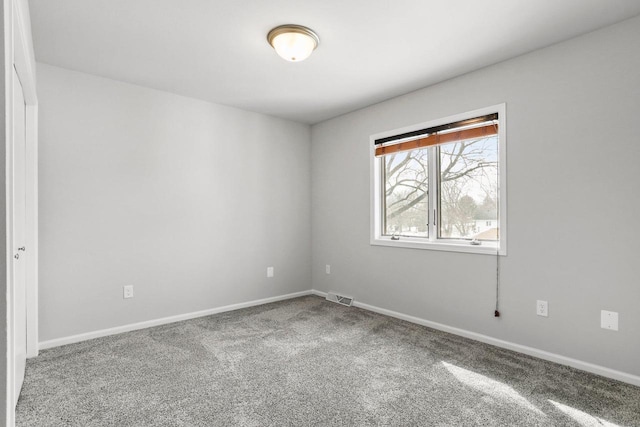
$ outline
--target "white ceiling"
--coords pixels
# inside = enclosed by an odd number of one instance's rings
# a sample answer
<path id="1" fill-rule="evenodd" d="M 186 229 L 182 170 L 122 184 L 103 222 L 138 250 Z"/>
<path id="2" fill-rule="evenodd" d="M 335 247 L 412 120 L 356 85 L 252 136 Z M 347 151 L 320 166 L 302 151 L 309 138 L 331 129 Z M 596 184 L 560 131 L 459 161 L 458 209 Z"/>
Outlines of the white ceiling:
<path id="1" fill-rule="evenodd" d="M 307 123 L 315 123 L 584 33 L 640 14 L 640 1 L 620 0 L 249 0 L 29 0 L 36 59 L 41 62 L 218 103 Z M 284 23 L 305 25 L 317 31 L 321 45 L 307 61 L 291 64 L 279 58 L 266 41 L 266 34 L 271 28 Z"/>

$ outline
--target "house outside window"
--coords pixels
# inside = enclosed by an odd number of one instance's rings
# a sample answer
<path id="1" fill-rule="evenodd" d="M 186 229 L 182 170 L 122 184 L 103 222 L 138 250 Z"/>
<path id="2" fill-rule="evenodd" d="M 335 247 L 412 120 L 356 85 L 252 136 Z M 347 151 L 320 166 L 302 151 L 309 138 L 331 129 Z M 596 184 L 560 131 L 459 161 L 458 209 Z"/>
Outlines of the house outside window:
<path id="1" fill-rule="evenodd" d="M 506 123 L 505 104 L 478 110 L 371 136 L 371 244 L 388 246 L 479 253 L 506 254 Z"/>

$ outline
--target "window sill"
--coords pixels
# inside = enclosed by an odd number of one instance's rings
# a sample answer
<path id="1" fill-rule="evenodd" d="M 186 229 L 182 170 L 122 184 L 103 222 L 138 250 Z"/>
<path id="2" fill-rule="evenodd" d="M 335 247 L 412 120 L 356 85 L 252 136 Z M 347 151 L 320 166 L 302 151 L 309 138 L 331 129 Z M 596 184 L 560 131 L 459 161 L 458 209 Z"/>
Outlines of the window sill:
<path id="1" fill-rule="evenodd" d="M 468 241 L 460 242 L 444 241 L 440 242 L 426 241 L 423 239 L 407 237 L 401 237 L 400 240 L 393 240 L 389 237 L 379 237 L 377 238 L 372 238 L 370 242 L 371 246 L 383 246 L 416 249 L 469 253 L 477 254 L 496 255 L 498 248 L 495 243 L 484 242 L 480 245 L 471 245 Z M 506 249 L 499 249 L 499 255 L 506 256 Z"/>

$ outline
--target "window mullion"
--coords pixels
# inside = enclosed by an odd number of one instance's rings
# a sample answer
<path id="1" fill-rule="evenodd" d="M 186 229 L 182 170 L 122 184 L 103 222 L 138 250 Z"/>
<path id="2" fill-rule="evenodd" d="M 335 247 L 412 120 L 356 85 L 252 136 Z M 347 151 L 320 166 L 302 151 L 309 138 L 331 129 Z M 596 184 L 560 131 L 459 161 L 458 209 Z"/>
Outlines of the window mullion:
<path id="1" fill-rule="evenodd" d="M 378 159 L 378 162 L 380 174 L 380 178 L 379 182 L 380 186 L 378 195 L 380 202 L 380 223 L 378 226 L 378 230 L 381 236 L 386 234 L 387 224 L 386 213 L 387 209 L 386 204 L 386 188 L 385 184 L 386 180 L 386 168 L 385 166 L 386 160 L 384 156 Z"/>
<path id="2" fill-rule="evenodd" d="M 429 204 L 428 202 L 429 210 L 428 216 L 429 220 L 429 241 L 437 241 L 437 214 L 436 210 L 438 209 L 437 199 L 438 195 L 438 167 L 437 150 L 436 146 L 428 147 L 428 169 L 429 173 L 428 180 Z"/>

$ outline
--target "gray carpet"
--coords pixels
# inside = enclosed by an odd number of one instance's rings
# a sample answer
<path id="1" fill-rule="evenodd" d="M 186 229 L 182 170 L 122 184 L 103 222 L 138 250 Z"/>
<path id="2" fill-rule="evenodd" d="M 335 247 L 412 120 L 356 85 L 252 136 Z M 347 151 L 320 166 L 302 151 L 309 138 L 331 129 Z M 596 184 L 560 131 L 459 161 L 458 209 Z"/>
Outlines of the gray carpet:
<path id="1" fill-rule="evenodd" d="M 366 425 L 493 426 L 612 426 L 640 426 L 640 388 L 355 308 L 348 308 L 310 296 L 98 339 L 43 351 L 39 357 L 28 361 L 25 383 L 17 408 L 17 426 L 362 426 Z"/>

